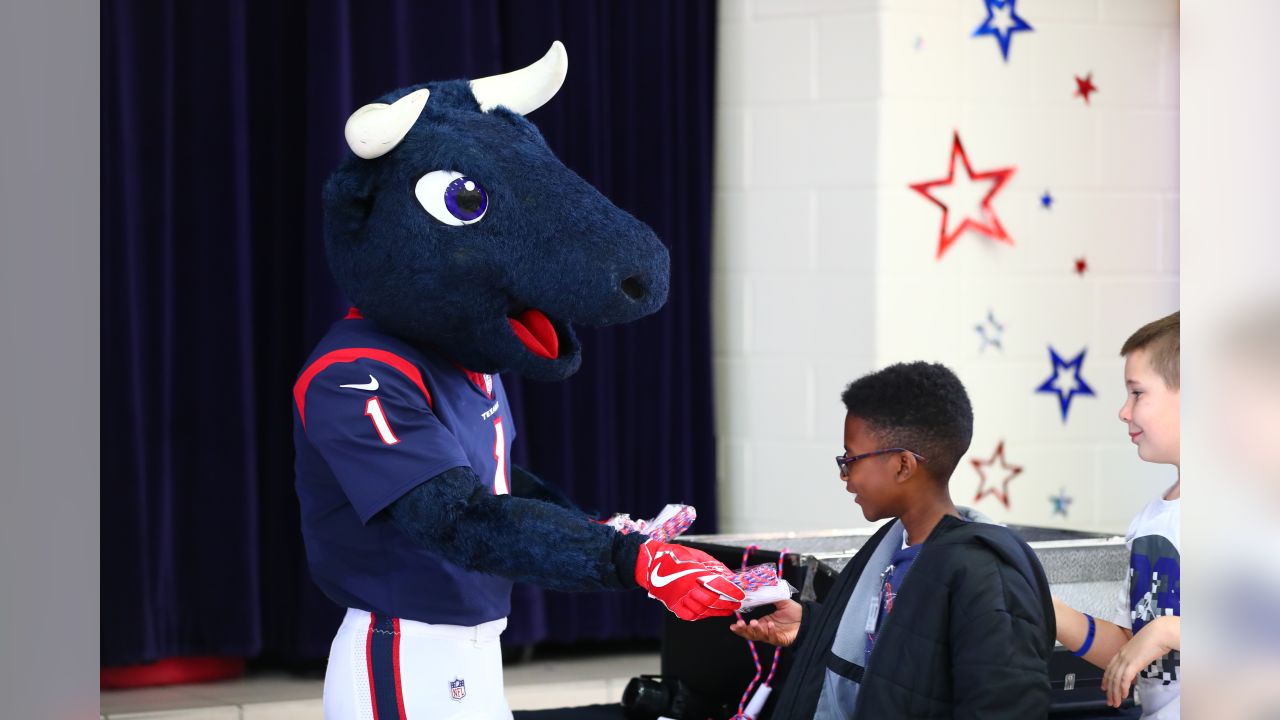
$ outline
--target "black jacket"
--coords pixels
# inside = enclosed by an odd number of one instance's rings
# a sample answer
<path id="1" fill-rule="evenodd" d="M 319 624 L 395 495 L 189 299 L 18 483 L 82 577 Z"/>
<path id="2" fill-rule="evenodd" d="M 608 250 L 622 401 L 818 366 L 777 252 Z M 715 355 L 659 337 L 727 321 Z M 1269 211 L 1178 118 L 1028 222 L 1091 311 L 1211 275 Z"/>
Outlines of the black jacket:
<path id="1" fill-rule="evenodd" d="M 827 668 L 861 683 L 856 705 L 858 720 L 945 718 L 1028 720 L 1047 717 L 1050 692 L 1048 661 L 1054 646 L 1055 620 L 1047 578 L 1033 551 L 1008 528 L 945 516 L 934 529 L 902 583 L 893 611 L 884 620 L 867 668 L 845 662 L 830 650 L 852 590 L 872 554 L 894 523 L 886 523 L 860 550 L 843 571 L 823 603 L 806 603 L 792 666 L 772 718 L 813 718 Z"/>

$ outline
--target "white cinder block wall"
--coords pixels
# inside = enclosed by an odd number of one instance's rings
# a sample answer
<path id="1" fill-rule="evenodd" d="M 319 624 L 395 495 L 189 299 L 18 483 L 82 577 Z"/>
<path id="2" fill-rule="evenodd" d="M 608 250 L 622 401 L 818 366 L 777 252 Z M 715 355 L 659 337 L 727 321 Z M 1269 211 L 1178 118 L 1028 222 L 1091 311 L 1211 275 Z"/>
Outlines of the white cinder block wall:
<path id="1" fill-rule="evenodd" d="M 970 37 L 986 16 L 982 0 L 721 1 L 716 170 L 714 306 L 721 526 L 726 532 L 856 527 L 866 523 L 838 480 L 832 458 L 840 452 L 843 409 L 838 395 L 850 379 L 891 362 L 921 359 L 943 362 L 957 371 L 972 396 L 976 419 L 971 457 L 986 459 L 1003 439 L 1007 461 L 1025 468 L 1009 485 L 1010 510 L 989 496 L 975 506 L 1002 521 L 1122 532 L 1141 504 L 1173 480 L 1173 470 L 1141 464 L 1115 414 L 1124 398 L 1118 349 L 1131 330 L 1178 307 L 1178 29 L 1176 0 L 1018 0 L 1017 11 L 1035 30 L 1014 34 L 1006 64 L 993 37 Z M 992 202 L 1015 247 L 969 232 L 961 236 L 941 261 L 934 260 L 942 212 L 907 186 L 946 176 L 953 132 L 958 130 L 975 172 L 1009 166 L 1018 170 Z M 1054 396 L 1032 392 L 1050 375 L 1049 344 L 1067 359 L 1087 347 L 1083 373 L 1097 397 L 1076 397 L 1064 426 Z M 951 481 L 957 503 L 973 503 L 979 477 L 966 457 Z M 990 309 L 1005 327 L 1003 350 L 983 349 L 977 330 Z M 1091 72 L 1098 89 L 1088 105 L 1074 95 L 1076 76 Z M 1053 514 L 1049 497 L 1063 490 L 1073 499 L 1066 518 Z M 1048 210 L 1038 200 L 1046 189 L 1055 200 Z M 1083 277 L 1074 271 L 1079 256 L 1089 264 Z"/>
<path id="2" fill-rule="evenodd" d="M 879 22 L 875 13 L 808 3 L 776 2 L 749 6 L 744 0 L 723 0 L 720 6 L 714 260 L 715 387 L 721 500 L 721 526 L 724 531 L 849 526 L 853 523 L 832 462 L 841 445 L 843 414 L 838 396 L 849 378 L 874 368 L 876 331 L 877 179 L 876 137 L 879 132 Z"/>

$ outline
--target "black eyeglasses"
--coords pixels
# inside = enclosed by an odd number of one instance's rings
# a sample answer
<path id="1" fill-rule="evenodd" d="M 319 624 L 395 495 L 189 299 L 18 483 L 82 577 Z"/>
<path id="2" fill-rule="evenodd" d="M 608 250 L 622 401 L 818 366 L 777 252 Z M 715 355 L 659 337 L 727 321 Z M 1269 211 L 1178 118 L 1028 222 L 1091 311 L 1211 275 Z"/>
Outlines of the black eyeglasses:
<path id="1" fill-rule="evenodd" d="M 907 452 L 914 456 L 921 462 L 925 462 L 926 458 L 912 451 L 902 448 L 888 448 L 852 456 L 850 456 L 846 453 L 835 458 L 839 471 L 841 477 L 846 476 L 851 465 L 860 460 L 875 456 L 901 452 Z"/>

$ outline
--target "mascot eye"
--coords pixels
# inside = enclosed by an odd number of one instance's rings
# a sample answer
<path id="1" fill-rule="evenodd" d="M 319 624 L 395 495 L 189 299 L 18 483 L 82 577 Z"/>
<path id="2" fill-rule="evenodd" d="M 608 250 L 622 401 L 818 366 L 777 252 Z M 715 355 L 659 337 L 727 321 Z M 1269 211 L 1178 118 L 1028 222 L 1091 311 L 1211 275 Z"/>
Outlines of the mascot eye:
<path id="1" fill-rule="evenodd" d="M 484 188 L 475 180 L 453 171 L 437 170 L 426 174 L 419 179 L 415 188 L 415 195 L 422 206 L 435 218 L 448 225 L 457 226 L 475 223 L 482 219 L 487 209 L 488 195 Z"/>

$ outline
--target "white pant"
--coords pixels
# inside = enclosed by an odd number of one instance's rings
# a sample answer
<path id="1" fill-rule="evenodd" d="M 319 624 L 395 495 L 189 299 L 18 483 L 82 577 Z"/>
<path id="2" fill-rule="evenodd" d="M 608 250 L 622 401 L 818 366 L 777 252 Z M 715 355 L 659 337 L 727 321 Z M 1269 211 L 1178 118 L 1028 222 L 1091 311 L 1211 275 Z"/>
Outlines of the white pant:
<path id="1" fill-rule="evenodd" d="M 504 697 L 499 636 L 506 626 L 506 618 L 474 626 L 436 625 L 372 615 L 362 610 L 349 609 L 331 647 L 324 685 L 324 718 L 328 720 L 421 720 L 441 718 L 507 720 L 513 717 Z"/>

